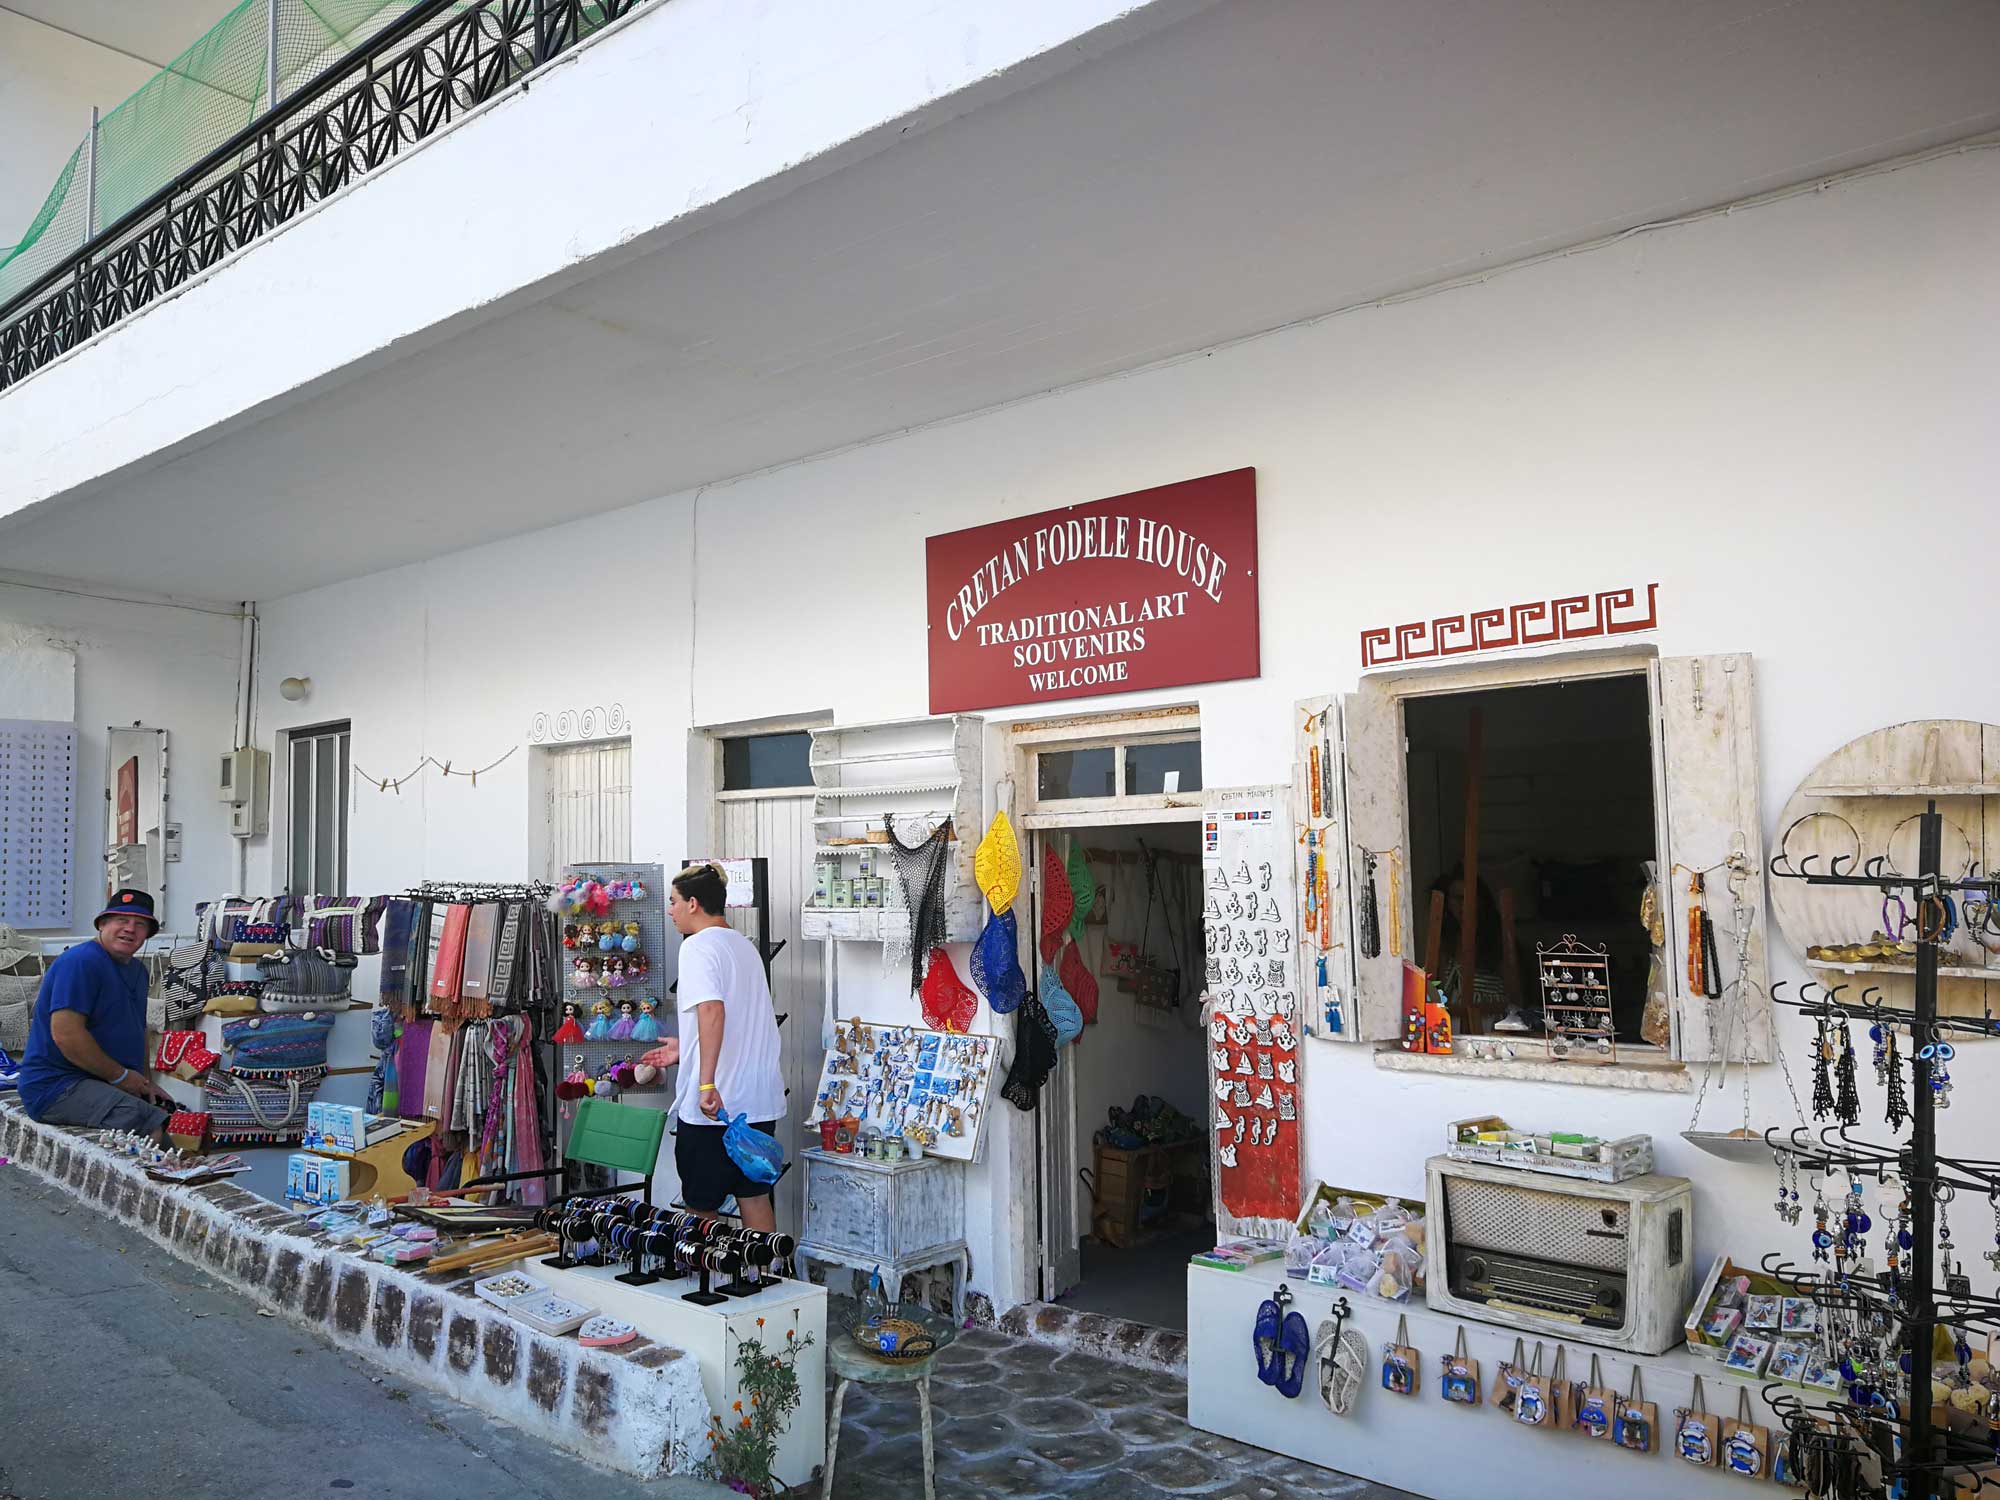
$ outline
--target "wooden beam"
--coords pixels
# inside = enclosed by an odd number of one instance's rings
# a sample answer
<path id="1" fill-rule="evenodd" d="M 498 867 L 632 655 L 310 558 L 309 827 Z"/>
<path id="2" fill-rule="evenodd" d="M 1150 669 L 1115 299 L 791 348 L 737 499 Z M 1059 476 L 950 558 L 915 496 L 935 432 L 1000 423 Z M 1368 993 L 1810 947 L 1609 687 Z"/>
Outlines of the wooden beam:
<path id="1" fill-rule="evenodd" d="M 1460 1001 L 1469 1023 L 1477 969 L 1478 888 L 1481 800 L 1483 772 L 1483 712 L 1476 704 L 1469 711 L 1466 739 L 1463 858 L 1464 894 L 1459 945 Z"/>

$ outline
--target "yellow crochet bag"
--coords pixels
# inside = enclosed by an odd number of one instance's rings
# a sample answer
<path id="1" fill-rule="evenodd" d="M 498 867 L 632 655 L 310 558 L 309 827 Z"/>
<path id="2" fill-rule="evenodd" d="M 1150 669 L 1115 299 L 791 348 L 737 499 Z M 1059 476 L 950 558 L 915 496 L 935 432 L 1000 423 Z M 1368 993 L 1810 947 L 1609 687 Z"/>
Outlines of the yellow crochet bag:
<path id="1" fill-rule="evenodd" d="M 1021 863 L 1017 840 L 1006 814 L 1002 811 L 997 813 L 975 853 L 975 881 L 995 914 L 1008 911 L 1018 891 L 1021 874 Z"/>

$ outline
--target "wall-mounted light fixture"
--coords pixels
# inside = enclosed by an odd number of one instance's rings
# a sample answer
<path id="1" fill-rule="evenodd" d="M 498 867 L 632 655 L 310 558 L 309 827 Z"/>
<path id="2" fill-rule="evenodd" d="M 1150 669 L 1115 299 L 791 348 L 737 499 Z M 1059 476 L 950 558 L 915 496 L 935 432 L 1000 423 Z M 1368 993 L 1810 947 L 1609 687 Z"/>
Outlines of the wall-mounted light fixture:
<path id="1" fill-rule="evenodd" d="M 311 678 L 293 676 L 283 679 L 279 685 L 280 696 L 288 702 L 303 702 L 309 697 L 311 686 Z"/>

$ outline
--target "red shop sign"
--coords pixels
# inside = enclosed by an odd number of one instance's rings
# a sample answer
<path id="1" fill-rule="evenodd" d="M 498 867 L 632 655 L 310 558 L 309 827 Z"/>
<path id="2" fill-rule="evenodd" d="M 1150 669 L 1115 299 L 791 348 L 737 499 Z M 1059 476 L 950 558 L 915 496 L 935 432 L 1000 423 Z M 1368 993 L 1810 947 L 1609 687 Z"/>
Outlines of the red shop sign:
<path id="1" fill-rule="evenodd" d="M 1246 468 L 926 538 L 930 713 L 941 713 L 1251 677 L 1260 674 L 1255 470 Z"/>

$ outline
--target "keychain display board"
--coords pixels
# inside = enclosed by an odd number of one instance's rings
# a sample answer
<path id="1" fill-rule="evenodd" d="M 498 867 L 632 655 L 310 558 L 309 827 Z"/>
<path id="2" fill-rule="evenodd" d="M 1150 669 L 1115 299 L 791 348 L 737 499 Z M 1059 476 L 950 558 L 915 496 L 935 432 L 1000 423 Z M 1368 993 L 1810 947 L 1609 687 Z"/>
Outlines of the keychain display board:
<path id="1" fill-rule="evenodd" d="M 0 921 L 21 928 L 67 928 L 71 921 L 71 880 L 75 822 L 77 732 L 74 724 L 53 721 L 0 719 Z"/>
<path id="2" fill-rule="evenodd" d="M 1790 797 L 1778 819 L 1772 868 L 1816 875 L 1910 874 L 1917 869 L 1918 816 L 1933 797 L 1942 820 L 1940 874 L 1952 882 L 1987 876 L 2000 852 L 2000 726 L 1964 720 L 1919 720 L 1879 729 L 1849 742 L 1820 761 Z M 1826 985 L 1851 984 L 1850 996 L 1871 985 L 1883 987 L 1890 1004 L 1909 1006 L 1915 970 L 1914 903 L 1866 886 L 1816 886 L 1801 880 L 1772 880 L 1769 898 L 1780 929 L 1795 952 Z M 1981 1017 L 2000 997 L 2000 911 L 1977 884 L 1957 888 L 1958 922 L 1938 948 L 1938 1010 L 1941 1015 Z"/>
<path id="3" fill-rule="evenodd" d="M 1290 788 L 1271 787 L 1210 792 L 1202 818 L 1203 909 L 1208 965 L 1210 1103 L 1219 1234 L 1286 1239 L 1298 1212 L 1301 1193 L 1298 962 Z"/>
<path id="4" fill-rule="evenodd" d="M 1299 727 L 1295 761 L 1297 779 L 1294 798 L 1298 828 L 1294 872 L 1300 896 L 1299 954 L 1304 1028 L 1308 1035 L 1336 1041 L 1364 1041 L 1361 1029 L 1354 1024 L 1352 931 L 1348 881 L 1351 842 L 1346 832 L 1344 753 L 1339 700 L 1333 696 L 1301 700 L 1295 707 Z"/>
<path id="5" fill-rule="evenodd" d="M 936 1132 L 926 1143 L 926 1152 L 955 1161 L 977 1161 L 996 1073 L 996 1038 L 984 1035 L 963 1035 L 856 1020 L 838 1023 L 834 1046 L 826 1052 L 813 1104 L 803 1124 L 814 1131 L 822 1119 L 855 1117 L 864 1131 L 870 1127 L 899 1138 L 918 1125 Z"/>

